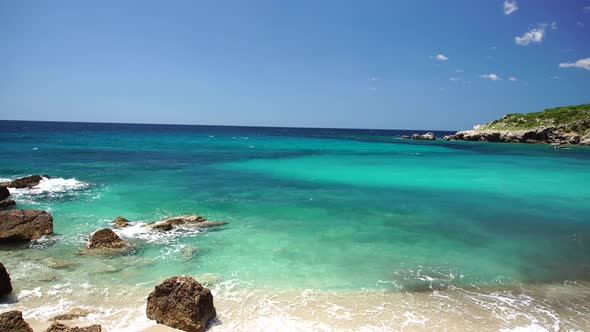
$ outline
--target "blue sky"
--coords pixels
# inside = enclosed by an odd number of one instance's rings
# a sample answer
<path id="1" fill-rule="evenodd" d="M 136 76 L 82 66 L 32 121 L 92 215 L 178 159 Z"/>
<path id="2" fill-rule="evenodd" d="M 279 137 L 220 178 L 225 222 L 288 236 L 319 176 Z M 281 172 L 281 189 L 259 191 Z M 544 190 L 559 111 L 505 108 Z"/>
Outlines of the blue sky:
<path id="1" fill-rule="evenodd" d="M 323 1 L 319 0 L 277 1 L 0 1 L 0 119 L 282 126 L 411 129 L 464 129 L 509 113 L 537 111 L 549 107 L 590 102 L 590 59 L 590 32 L 590 0 L 530 0 L 502 1 L 492 0 L 422 1 Z"/>

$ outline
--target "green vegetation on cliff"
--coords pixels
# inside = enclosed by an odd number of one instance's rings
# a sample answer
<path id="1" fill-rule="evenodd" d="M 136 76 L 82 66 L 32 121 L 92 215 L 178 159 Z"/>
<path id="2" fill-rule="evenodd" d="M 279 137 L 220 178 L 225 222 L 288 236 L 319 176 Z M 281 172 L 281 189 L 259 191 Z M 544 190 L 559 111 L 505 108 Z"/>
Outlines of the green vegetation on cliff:
<path id="1" fill-rule="evenodd" d="M 568 130 L 582 134 L 590 133 L 590 104 L 583 104 L 581 105 L 569 106 L 547 109 L 541 112 L 525 113 L 527 114 L 514 113 L 506 115 L 502 118 L 491 122 L 479 128 L 481 130 L 514 131 L 519 130 L 532 130 L 540 128 L 555 127 L 563 127 Z"/>

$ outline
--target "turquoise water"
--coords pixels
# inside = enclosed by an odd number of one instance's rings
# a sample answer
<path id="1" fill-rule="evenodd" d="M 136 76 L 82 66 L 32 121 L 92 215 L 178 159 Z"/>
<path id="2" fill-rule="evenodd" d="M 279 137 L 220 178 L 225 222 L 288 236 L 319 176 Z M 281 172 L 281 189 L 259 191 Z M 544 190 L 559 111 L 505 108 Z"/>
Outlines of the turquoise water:
<path id="1" fill-rule="evenodd" d="M 53 213 L 56 237 L 27 248 L 2 247 L 0 257 L 19 277 L 36 262 L 52 257 L 76 263 L 73 267 L 53 271 L 59 279 L 90 283 L 113 282 L 134 285 L 180 274 L 198 275 L 211 274 L 219 278 L 237 280 L 253 288 L 343 290 L 379 289 L 412 291 L 453 286 L 557 283 L 590 279 L 590 148 L 554 149 L 541 145 L 399 140 L 403 132 L 383 131 L 47 123 L 0 121 L 0 178 L 12 178 L 32 174 L 48 174 L 53 178 L 43 189 L 18 191 L 13 195 L 20 208 L 46 209 Z M 112 258 L 81 256 L 79 252 L 91 232 L 107 226 L 118 215 L 137 222 L 150 222 L 166 217 L 194 213 L 229 224 L 202 232 L 177 233 L 172 235 L 138 232 L 138 227 L 118 232 L 138 248 L 131 255 Z"/>

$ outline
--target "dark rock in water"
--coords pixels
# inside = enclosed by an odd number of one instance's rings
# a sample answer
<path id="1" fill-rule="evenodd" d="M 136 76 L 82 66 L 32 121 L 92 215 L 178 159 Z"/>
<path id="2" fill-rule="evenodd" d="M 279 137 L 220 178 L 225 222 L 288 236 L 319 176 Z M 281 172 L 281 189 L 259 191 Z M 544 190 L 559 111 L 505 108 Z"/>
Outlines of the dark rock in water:
<path id="1" fill-rule="evenodd" d="M 0 200 L 0 209 L 1 209 L 16 205 L 16 202 L 14 200 L 8 199 L 3 199 L 5 200 Z"/>
<path id="2" fill-rule="evenodd" d="M 102 330 L 100 325 L 93 325 L 86 327 L 71 327 L 61 323 L 54 322 L 45 332 L 101 332 Z"/>
<path id="3" fill-rule="evenodd" d="M 148 318 L 170 327 L 189 332 L 201 332 L 206 329 L 208 321 L 216 317 L 216 311 L 213 302 L 213 297 L 209 289 L 204 287 L 191 277 L 181 276 L 168 278 L 160 284 L 156 286 L 154 291 L 148 297 L 146 313 Z"/>
<path id="4" fill-rule="evenodd" d="M 45 175 L 32 175 L 25 177 L 21 178 L 0 184 L 0 186 L 15 188 L 29 188 L 38 185 L 43 178 L 50 178 L 49 176 Z"/>
<path id="5" fill-rule="evenodd" d="M 33 332 L 33 329 L 24 320 L 22 316 L 22 312 L 14 310 L 15 311 L 10 311 L 0 314 L 0 331 L 5 332 Z"/>
<path id="6" fill-rule="evenodd" d="M 10 194 L 9 190 L 5 187 L 0 187 L 0 201 L 4 200 L 10 196 Z"/>
<path id="7" fill-rule="evenodd" d="M 199 215 L 185 215 L 161 220 L 147 225 L 150 227 L 157 230 L 166 231 L 172 230 L 175 226 L 184 225 L 189 226 L 193 226 L 199 228 L 205 228 L 223 225 L 227 222 L 217 221 L 209 221 L 203 217 Z"/>
<path id="8" fill-rule="evenodd" d="M 12 287 L 11 280 L 9 274 L 6 269 L 2 263 L 0 263 L 0 296 L 6 295 L 11 293 L 13 289 Z"/>
<path id="9" fill-rule="evenodd" d="M 97 231 L 92 235 L 88 244 L 88 249 L 102 249 L 113 250 L 130 249 L 131 245 L 127 242 L 123 240 L 111 229 L 106 228 Z"/>
<path id="10" fill-rule="evenodd" d="M 53 234 L 53 219 L 51 214 L 45 211 L 39 210 L 10 210 L 6 211 L 0 211 L 0 243 L 15 241 L 28 241 L 38 239 L 44 235 Z"/>
<path id="11" fill-rule="evenodd" d="M 436 140 L 434 133 L 430 132 L 428 132 L 424 134 L 418 134 L 416 133 L 410 136 L 408 135 L 403 135 L 400 137 L 404 139 L 423 140 Z"/>
<path id="12" fill-rule="evenodd" d="M 113 221 L 113 225 L 114 223 L 117 227 L 121 228 L 125 227 L 129 225 L 129 220 L 121 216 L 117 216 Z"/>
<path id="13" fill-rule="evenodd" d="M 91 312 L 87 310 L 79 308 L 76 308 L 65 314 L 58 315 L 51 318 L 50 321 L 67 320 L 71 320 L 79 318 L 88 316 Z"/>

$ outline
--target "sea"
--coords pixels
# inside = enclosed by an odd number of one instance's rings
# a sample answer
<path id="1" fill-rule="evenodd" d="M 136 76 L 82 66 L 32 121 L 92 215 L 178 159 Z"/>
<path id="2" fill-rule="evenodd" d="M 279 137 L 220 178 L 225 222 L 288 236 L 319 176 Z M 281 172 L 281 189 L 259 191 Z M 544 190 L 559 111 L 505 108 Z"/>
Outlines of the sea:
<path id="1" fill-rule="evenodd" d="M 25 318 L 42 321 L 79 307 L 91 313 L 73 323 L 99 323 L 107 331 L 142 331 L 156 324 L 145 316 L 146 298 L 156 285 L 169 276 L 189 275 L 211 289 L 218 314 L 209 331 L 590 331 L 590 147 L 553 148 L 549 145 L 443 141 L 441 137 L 451 132 L 435 131 L 437 141 L 404 140 L 400 136 L 420 131 L 85 123 L 0 121 L 0 181 L 36 174 L 50 176 L 31 189 L 11 189 L 11 198 L 18 202 L 14 209 L 42 209 L 53 214 L 55 234 L 30 243 L 0 245 L 0 261 L 9 269 L 14 287 L 13 297 L 0 303 L 0 311 L 22 310 Z M 118 235 L 135 246 L 133 251 L 115 255 L 93 255 L 84 250 L 91 233 L 105 227 L 113 228 Z M 228 222 L 223 226 L 205 229 L 181 228 L 166 232 L 152 231 L 144 225 L 164 218 L 196 213 L 210 220 Z M 129 227 L 115 229 L 111 221 L 121 215 L 132 222 Z"/>

